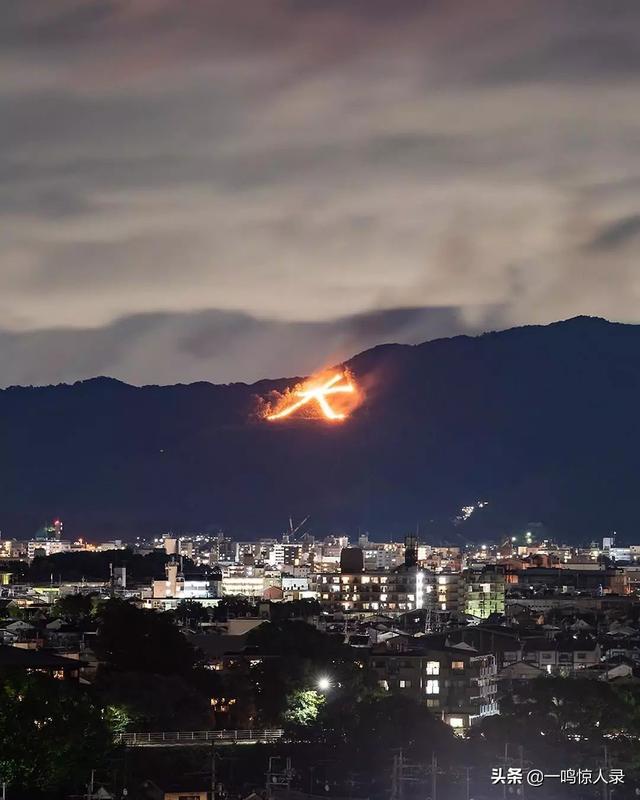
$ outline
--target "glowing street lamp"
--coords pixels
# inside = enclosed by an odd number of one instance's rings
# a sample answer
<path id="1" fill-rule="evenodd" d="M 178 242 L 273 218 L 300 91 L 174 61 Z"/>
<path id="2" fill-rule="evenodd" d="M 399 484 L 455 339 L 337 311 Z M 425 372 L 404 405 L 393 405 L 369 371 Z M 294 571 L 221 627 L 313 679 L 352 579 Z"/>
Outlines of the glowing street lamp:
<path id="1" fill-rule="evenodd" d="M 317 682 L 317 687 L 319 691 L 324 692 L 328 691 L 332 687 L 332 683 L 329 677 L 325 676 L 321 676 Z"/>

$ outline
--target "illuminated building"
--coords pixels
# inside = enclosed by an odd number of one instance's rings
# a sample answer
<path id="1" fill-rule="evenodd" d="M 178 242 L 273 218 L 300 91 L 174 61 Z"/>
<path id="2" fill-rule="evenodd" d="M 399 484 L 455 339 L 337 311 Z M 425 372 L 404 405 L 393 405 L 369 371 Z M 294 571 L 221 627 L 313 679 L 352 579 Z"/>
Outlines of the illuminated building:
<path id="1" fill-rule="evenodd" d="M 32 540 L 27 543 L 27 558 L 32 559 L 38 556 L 48 556 L 59 553 L 68 552 L 72 550 L 72 542 L 64 540 Z"/>
<path id="2" fill-rule="evenodd" d="M 379 686 L 385 690 L 405 693 L 426 704 L 432 712 L 456 730 L 461 732 L 480 722 L 484 717 L 499 713 L 496 697 L 497 687 L 497 671 L 495 657 L 490 654 L 482 654 L 468 645 L 462 644 L 452 647 L 446 646 L 402 653 L 382 652 L 372 652 L 370 664 L 377 677 Z"/>
<path id="3" fill-rule="evenodd" d="M 273 566 L 281 567 L 288 566 L 297 566 L 300 564 L 301 550 L 301 546 L 296 544 L 288 544 L 276 543 L 271 546 L 268 558 L 268 563 Z"/>
<path id="4" fill-rule="evenodd" d="M 391 572 L 364 572 L 348 574 L 338 573 L 316 575 L 316 587 L 321 605 L 330 608 L 338 607 L 345 611 L 356 613 L 366 613 L 379 612 L 400 613 L 428 607 L 433 603 L 434 591 L 434 578 L 433 574 L 418 567 L 406 567 L 402 566 Z"/>
<path id="5" fill-rule="evenodd" d="M 460 573 L 439 573 L 435 579 L 435 587 L 434 608 L 439 611 L 459 613 L 463 611 L 464 607 L 464 581 Z"/>
<path id="6" fill-rule="evenodd" d="M 189 579 L 180 573 L 176 562 L 169 562 L 166 566 L 166 580 L 153 580 L 153 589 L 152 606 L 160 608 L 173 608 L 181 601 L 190 599 L 197 600 L 206 605 L 206 601 L 214 601 L 220 598 L 221 594 L 220 582 L 222 577 L 218 575 L 208 579 Z"/>
<path id="7" fill-rule="evenodd" d="M 505 614 L 505 576 L 501 570 L 488 567 L 480 571 L 467 571 L 464 576 L 464 610 L 466 614 L 484 620 L 492 614 Z"/>
<path id="8" fill-rule="evenodd" d="M 241 595 L 250 598 L 258 599 L 263 597 L 266 590 L 272 587 L 280 587 L 281 583 L 280 578 L 273 576 L 267 576 L 263 575 L 244 575 L 224 576 L 222 580 L 222 592 L 223 596 L 232 595 Z"/>

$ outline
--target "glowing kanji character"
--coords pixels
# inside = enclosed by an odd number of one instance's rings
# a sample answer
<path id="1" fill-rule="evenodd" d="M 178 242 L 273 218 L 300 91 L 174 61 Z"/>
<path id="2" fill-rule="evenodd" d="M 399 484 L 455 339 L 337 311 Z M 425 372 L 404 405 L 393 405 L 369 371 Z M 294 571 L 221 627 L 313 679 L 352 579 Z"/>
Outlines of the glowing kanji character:
<path id="1" fill-rule="evenodd" d="M 296 391 L 295 395 L 300 399 L 282 410 L 267 416 L 267 420 L 274 420 L 286 417 L 315 400 L 326 418 L 334 420 L 341 420 L 345 418 L 346 414 L 335 412 L 327 400 L 327 396 L 335 394 L 348 393 L 353 393 L 355 388 L 345 375 L 339 373 L 321 385 L 313 388 Z M 342 379 L 345 383 L 339 384 Z"/>

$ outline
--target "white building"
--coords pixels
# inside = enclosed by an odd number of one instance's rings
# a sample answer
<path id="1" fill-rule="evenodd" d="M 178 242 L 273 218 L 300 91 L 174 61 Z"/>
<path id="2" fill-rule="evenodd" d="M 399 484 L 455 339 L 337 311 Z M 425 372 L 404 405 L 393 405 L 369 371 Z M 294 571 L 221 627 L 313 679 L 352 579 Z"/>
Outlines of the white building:
<path id="1" fill-rule="evenodd" d="M 271 587 L 281 587 L 281 579 L 274 576 L 263 576 L 224 576 L 222 580 L 222 596 L 235 595 L 239 595 L 251 598 L 257 599 L 261 598 L 266 590 Z"/>
<path id="2" fill-rule="evenodd" d="M 72 547 L 71 541 L 65 540 L 30 540 L 27 545 L 27 555 L 29 559 L 33 559 L 37 555 L 49 556 L 57 553 L 70 552 Z"/>

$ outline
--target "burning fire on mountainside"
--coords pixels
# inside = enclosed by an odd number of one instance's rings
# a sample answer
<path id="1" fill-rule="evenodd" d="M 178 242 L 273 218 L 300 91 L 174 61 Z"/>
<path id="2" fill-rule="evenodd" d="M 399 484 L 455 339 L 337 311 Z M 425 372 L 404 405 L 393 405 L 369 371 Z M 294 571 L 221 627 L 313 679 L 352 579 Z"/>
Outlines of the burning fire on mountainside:
<path id="1" fill-rule="evenodd" d="M 347 369 L 338 369 L 321 373 L 289 389 L 274 402 L 268 405 L 264 418 L 269 421 L 275 421 L 287 418 L 299 418 L 325 420 L 331 422 L 338 422 L 346 420 L 360 404 L 363 398 L 362 391 L 358 386 L 352 374 Z"/>

